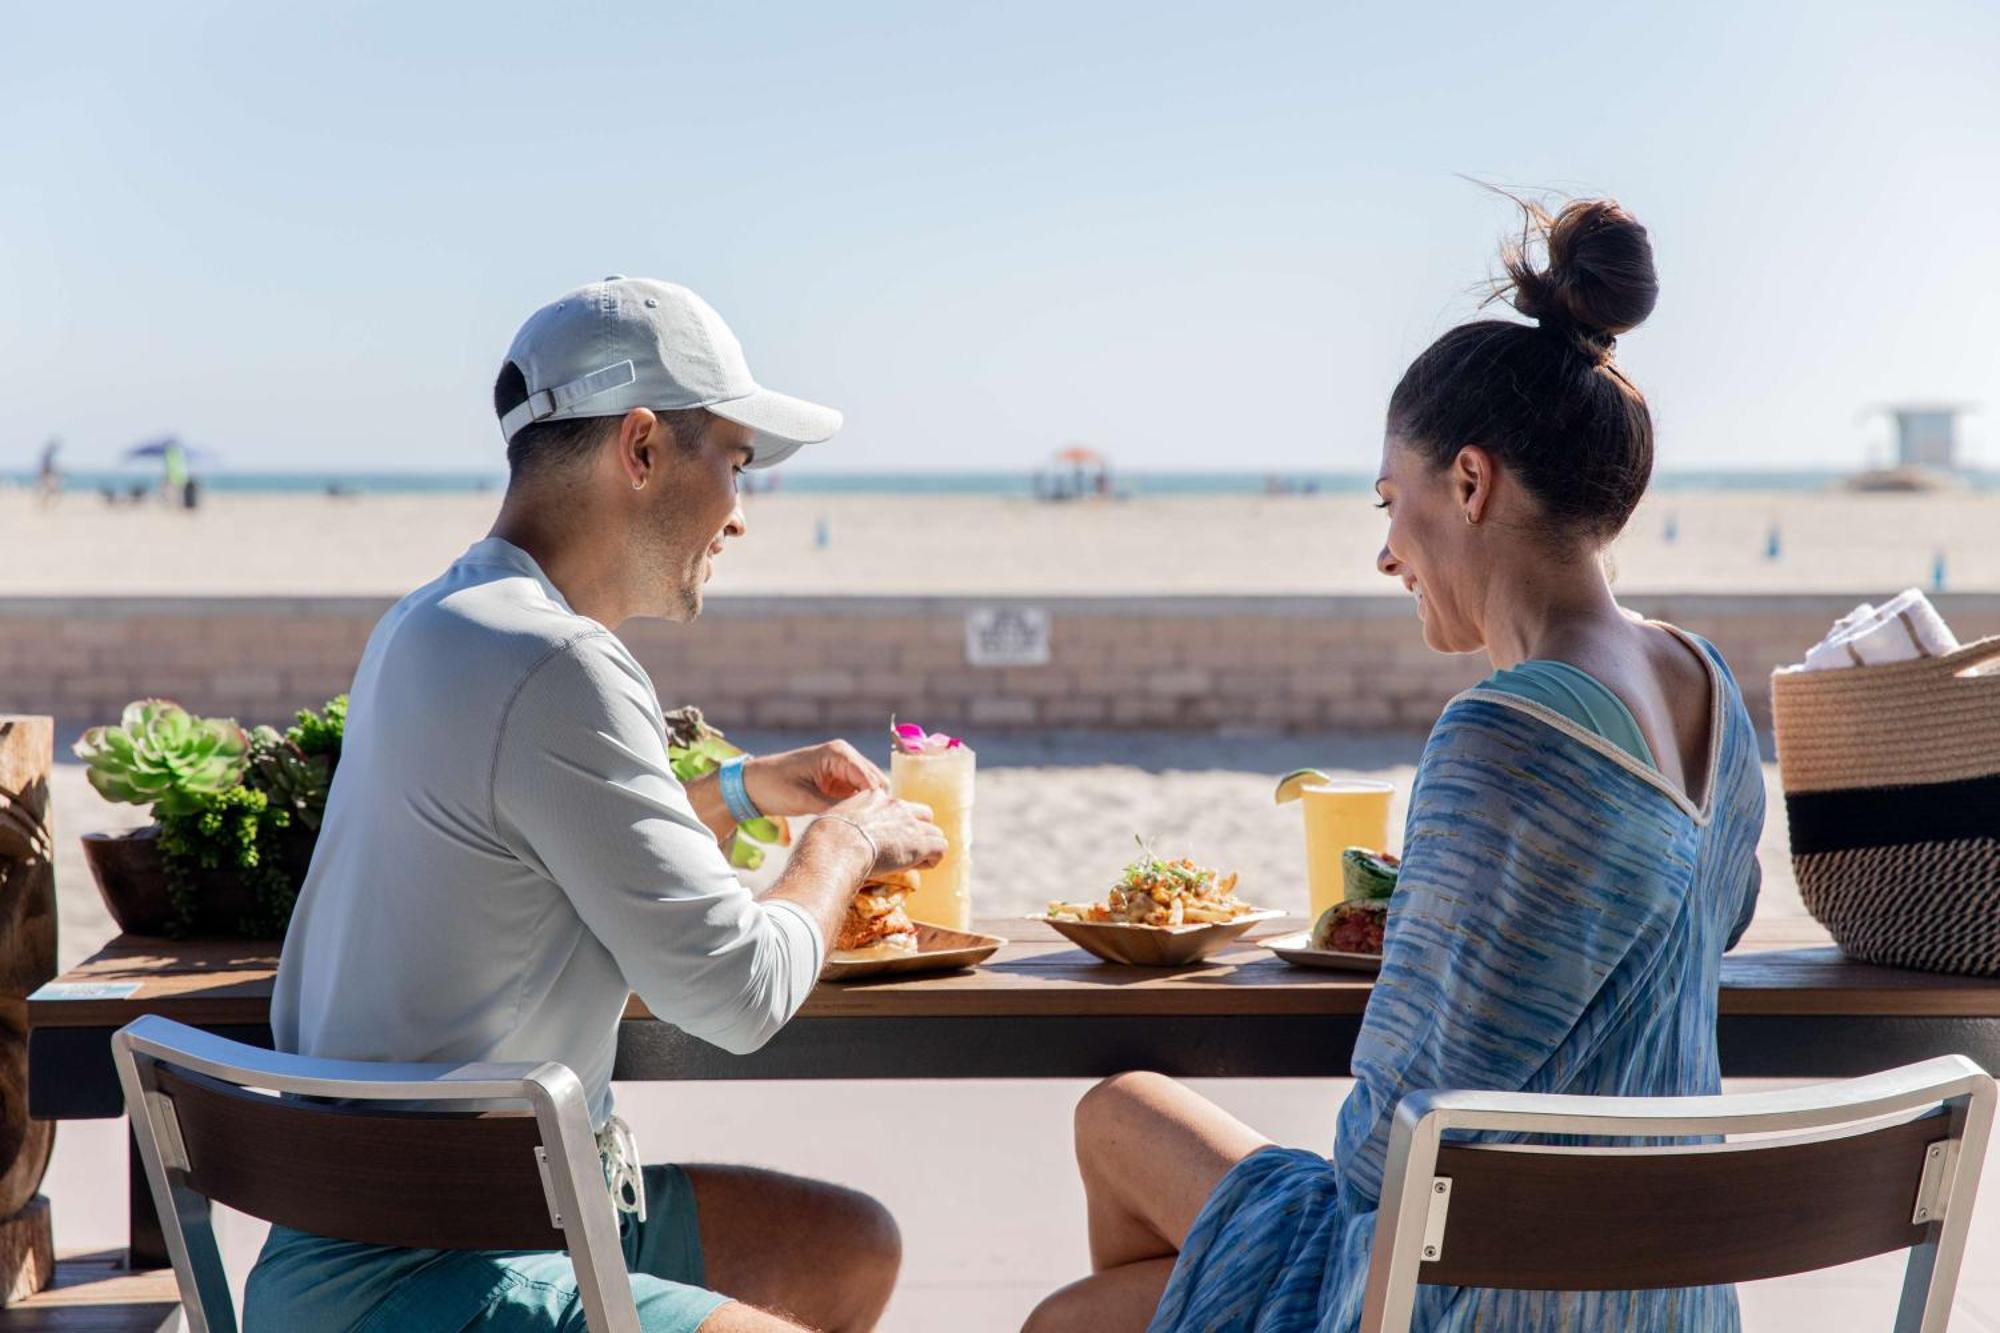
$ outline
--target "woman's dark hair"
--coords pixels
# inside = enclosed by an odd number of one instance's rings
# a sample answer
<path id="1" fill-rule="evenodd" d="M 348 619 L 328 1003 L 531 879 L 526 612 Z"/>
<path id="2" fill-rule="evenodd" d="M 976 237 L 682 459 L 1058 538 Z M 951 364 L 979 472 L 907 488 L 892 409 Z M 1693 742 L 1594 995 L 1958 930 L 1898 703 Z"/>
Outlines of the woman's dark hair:
<path id="1" fill-rule="evenodd" d="M 1523 235 L 1503 253 L 1506 275 L 1489 299 L 1504 299 L 1535 324 L 1486 319 L 1456 327 L 1439 338 L 1412 363 L 1391 395 L 1389 431 L 1439 468 L 1450 463 L 1464 445 L 1481 445 L 1540 502 L 1555 533 L 1607 540 L 1623 528 L 1648 486 L 1653 464 L 1653 426 L 1643 395 L 1612 361 L 1615 338 L 1642 323 L 1656 305 L 1658 287 L 1647 230 L 1612 200 L 1573 201 L 1554 214 L 1525 201 Z"/>

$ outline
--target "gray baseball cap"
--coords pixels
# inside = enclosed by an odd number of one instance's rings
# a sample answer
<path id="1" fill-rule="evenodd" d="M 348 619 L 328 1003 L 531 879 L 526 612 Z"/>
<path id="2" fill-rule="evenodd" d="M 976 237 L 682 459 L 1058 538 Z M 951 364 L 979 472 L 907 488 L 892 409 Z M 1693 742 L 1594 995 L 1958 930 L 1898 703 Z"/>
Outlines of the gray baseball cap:
<path id="1" fill-rule="evenodd" d="M 528 399 L 501 417 L 502 434 L 509 442 L 525 426 L 537 422 L 622 415 L 632 409 L 679 410 L 700 408 L 753 429 L 751 468 L 773 467 L 807 444 L 829 439 L 843 424 L 840 411 L 759 387 L 749 371 L 740 343 L 714 309 L 688 288 L 663 281 L 614 275 L 568 293 L 532 314 L 517 333 L 507 355 L 527 379 Z"/>

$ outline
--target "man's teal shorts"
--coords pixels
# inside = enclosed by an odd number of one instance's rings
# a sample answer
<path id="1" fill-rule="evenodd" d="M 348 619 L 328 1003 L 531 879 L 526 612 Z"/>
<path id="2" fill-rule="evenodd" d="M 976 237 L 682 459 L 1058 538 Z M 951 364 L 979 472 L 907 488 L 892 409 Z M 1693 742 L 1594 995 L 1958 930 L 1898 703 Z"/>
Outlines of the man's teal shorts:
<path id="1" fill-rule="evenodd" d="M 414 1250 L 344 1242 L 275 1226 L 246 1284 L 243 1333 L 585 1333 L 586 1321 L 570 1258 L 565 1252 Z M 620 1214 L 621 1245 L 645 1333 L 691 1333 L 727 1298 L 704 1288 L 705 1273 L 692 1186 L 679 1166 L 644 1167 L 648 1221 Z"/>

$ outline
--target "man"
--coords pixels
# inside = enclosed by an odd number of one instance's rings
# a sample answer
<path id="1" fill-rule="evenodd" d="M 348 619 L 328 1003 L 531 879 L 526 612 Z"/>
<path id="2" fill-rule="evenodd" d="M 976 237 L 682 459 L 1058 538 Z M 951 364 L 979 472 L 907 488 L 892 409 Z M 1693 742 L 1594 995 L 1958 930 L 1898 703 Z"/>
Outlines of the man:
<path id="1" fill-rule="evenodd" d="M 316 852 L 283 952 L 272 1015 L 278 1048 L 326 1058 L 437 1061 L 560 1059 L 585 1082 L 646 1330 L 866 1328 L 886 1305 L 900 1257 L 895 1225 L 881 1205 L 854 1191 L 740 1167 L 638 1167 L 608 1089 L 618 1020 L 631 990 L 659 1017 L 736 1053 L 756 1050 L 793 1015 L 811 989 L 849 901 L 868 873 L 936 863 L 946 844 L 924 809 L 889 799 L 883 774 L 841 741 L 758 759 L 684 787 L 670 773 L 662 709 L 647 676 L 614 634 L 632 616 L 694 620 L 716 557 L 745 530 L 735 478 L 835 433 L 839 413 L 759 388 L 722 319 L 691 291 L 665 283 L 613 277 L 570 293 L 534 314 L 518 333 L 495 387 L 511 483 L 494 529 L 438 579 L 393 607 L 370 638 L 352 690 L 344 748 Z M 573 1272 L 566 1255 L 421 1252 L 351 1244 L 276 1228 L 248 1283 L 245 1327 L 287 1331 L 583 1329 Z M 736 880 L 717 842 L 757 813 L 817 815 L 773 890 L 757 900 Z"/>

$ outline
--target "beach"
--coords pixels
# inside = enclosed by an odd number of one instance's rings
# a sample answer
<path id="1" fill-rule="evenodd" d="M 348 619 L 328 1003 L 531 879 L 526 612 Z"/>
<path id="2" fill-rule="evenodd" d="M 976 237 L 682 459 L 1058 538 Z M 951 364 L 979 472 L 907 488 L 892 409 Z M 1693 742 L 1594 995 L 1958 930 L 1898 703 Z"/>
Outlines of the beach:
<path id="1" fill-rule="evenodd" d="M 1365 495 L 1156 497 L 1056 503 L 998 497 L 785 494 L 746 496 L 747 533 L 718 560 L 710 598 L 801 595 L 898 596 L 1402 595 L 1373 565 L 1387 524 Z M 95 494 L 71 494 L 45 510 L 25 491 L 0 492 L 0 527 L 14 538 L 0 572 L 0 596 L 396 596 L 429 580 L 491 526 L 499 494 L 314 496 L 212 493 L 193 514 L 156 505 L 107 507 Z M 1885 593 L 1909 586 L 1931 587 L 1942 557 L 1945 589 L 2000 591 L 2000 492 L 1908 496 L 1788 491 L 1657 491 L 1643 504 L 1610 555 L 1618 588 L 1625 593 Z"/>

